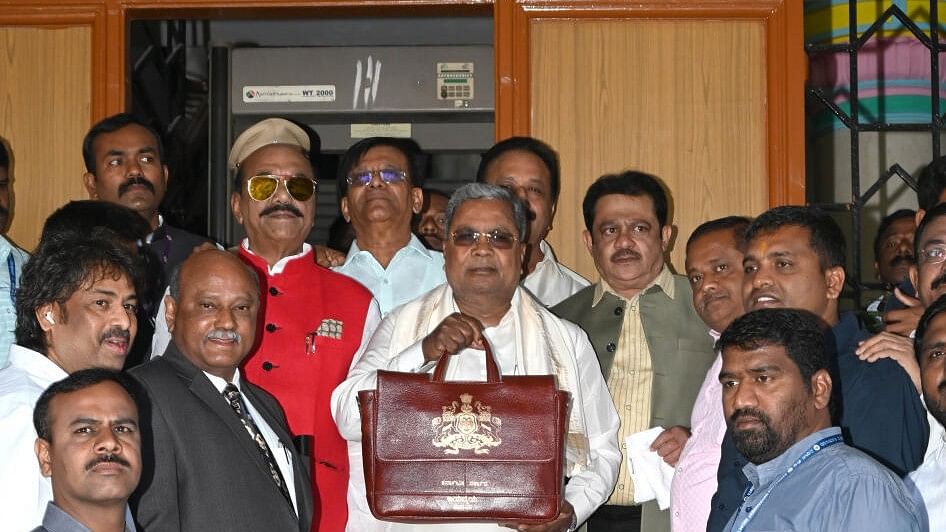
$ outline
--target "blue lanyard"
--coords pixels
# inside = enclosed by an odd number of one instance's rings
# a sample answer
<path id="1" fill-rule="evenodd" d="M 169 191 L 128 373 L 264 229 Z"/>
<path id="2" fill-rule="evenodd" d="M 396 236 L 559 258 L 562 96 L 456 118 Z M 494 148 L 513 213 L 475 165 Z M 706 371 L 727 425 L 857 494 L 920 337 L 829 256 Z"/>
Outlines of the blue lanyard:
<path id="1" fill-rule="evenodd" d="M 737 529 L 737 532 L 742 532 L 775 488 L 796 469 L 802 464 L 823 449 L 843 441 L 843 437 L 839 434 L 822 439 L 813 445 L 808 449 L 783 473 L 776 479 L 755 506 L 743 520 Z M 750 484 L 745 491 L 742 503 L 737 514 L 738 516 L 742 511 L 742 507 L 754 491 L 754 486 Z"/>
<path id="2" fill-rule="evenodd" d="M 10 282 L 10 295 L 11 301 L 15 308 L 16 302 L 16 267 L 12 252 L 8 255 L 7 260 L 8 270 Z"/>

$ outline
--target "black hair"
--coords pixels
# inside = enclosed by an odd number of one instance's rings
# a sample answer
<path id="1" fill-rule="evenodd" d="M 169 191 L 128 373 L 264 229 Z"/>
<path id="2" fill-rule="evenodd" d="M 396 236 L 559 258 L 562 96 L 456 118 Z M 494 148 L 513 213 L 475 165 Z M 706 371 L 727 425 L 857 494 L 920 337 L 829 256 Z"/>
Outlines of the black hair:
<path id="1" fill-rule="evenodd" d="M 787 355 L 797 365 L 807 389 L 811 390 L 811 377 L 819 370 L 829 370 L 828 343 L 829 328 L 825 322 L 816 315 L 806 310 L 782 308 L 767 308 L 749 312 L 738 318 L 722 333 L 715 347 L 720 352 L 733 346 L 746 352 L 768 346 L 780 346 L 784 348 Z"/>
<path id="2" fill-rule="evenodd" d="M 919 321 L 914 338 L 914 350 L 918 363 L 922 356 L 921 350 L 924 337 L 933 319 L 946 310 L 946 294 L 938 298 L 930 305 L 926 308 Z"/>
<path id="3" fill-rule="evenodd" d="M 52 303 L 62 305 L 77 291 L 109 276 L 114 280 L 126 275 L 138 294 L 142 293 L 142 277 L 139 264 L 129 251 L 114 238 L 108 238 L 110 231 L 95 231 L 85 237 L 68 240 L 55 239 L 42 241 L 23 269 L 22 279 L 16 291 L 16 344 L 46 354 L 47 346 L 46 337 L 35 315 L 35 310 L 44 305 Z"/>
<path id="4" fill-rule="evenodd" d="M 701 223 L 691 234 L 686 243 L 686 249 L 697 239 L 707 234 L 722 230 L 730 230 L 738 249 L 743 250 L 745 247 L 745 232 L 752 220 L 750 218 L 742 216 L 728 216 Z"/>
<path id="5" fill-rule="evenodd" d="M 835 267 L 845 267 L 845 239 L 840 227 L 826 212 L 817 207 L 805 206 L 781 206 L 770 209 L 758 216 L 748 227 L 745 234 L 746 242 L 750 242 L 758 235 L 773 232 L 785 226 L 791 226 L 800 227 L 808 230 L 810 234 L 809 245 L 819 257 L 819 263 L 822 271 Z"/>
<path id="6" fill-rule="evenodd" d="M 347 254 L 355 238 L 354 231 L 352 224 L 341 215 L 337 215 L 328 229 L 328 238 L 326 244 L 328 247 Z"/>
<path id="7" fill-rule="evenodd" d="M 885 231 L 895 222 L 902 219 L 915 219 L 916 211 L 909 209 L 900 209 L 888 215 L 881 220 L 873 242 L 873 247 L 875 260 L 879 260 L 880 250 L 882 243 L 882 238 Z"/>
<path id="8" fill-rule="evenodd" d="M 927 228 L 934 220 L 946 215 L 946 203 L 934 205 L 929 211 L 928 209 L 916 230 L 914 237 L 914 256 L 917 260 L 917 264 L 921 263 L 919 253 L 922 240 Z"/>
<path id="9" fill-rule="evenodd" d="M 606 195 L 615 194 L 634 196 L 649 196 L 653 203 L 656 218 L 661 228 L 667 225 L 668 217 L 668 198 L 663 186 L 656 176 L 637 171 L 626 171 L 619 174 L 606 174 L 597 179 L 588 189 L 583 200 L 583 215 L 586 228 L 589 232 L 593 232 L 596 205 L 599 199 Z"/>
<path id="10" fill-rule="evenodd" d="M 161 135 L 156 129 L 144 121 L 129 113 L 120 113 L 106 118 L 95 124 L 88 132 L 83 140 L 82 153 L 87 172 L 94 174 L 96 173 L 96 163 L 93 145 L 95 140 L 100 134 L 111 133 L 130 125 L 137 125 L 146 129 L 155 139 L 157 146 L 157 155 L 162 164 L 165 160 L 163 143 Z"/>
<path id="11" fill-rule="evenodd" d="M 51 214 L 45 221 L 40 241 L 50 241 L 56 239 L 68 241 L 86 236 L 96 227 L 108 229 L 123 242 L 133 243 L 146 237 L 151 231 L 150 224 L 141 215 L 127 207 L 111 202 L 96 200 L 71 201 Z"/>
<path id="12" fill-rule="evenodd" d="M 928 211 L 937 205 L 940 197 L 946 189 L 946 155 L 934 160 L 921 172 L 917 182 L 917 187 L 916 194 L 919 208 Z"/>
<path id="13" fill-rule="evenodd" d="M 8 150 L 5 143 L 3 139 L 0 139 L 0 169 L 4 169 L 8 170 L 10 165 L 10 158 Z"/>
<path id="14" fill-rule="evenodd" d="M 544 142 L 535 138 L 526 136 L 515 136 L 503 140 L 495 144 L 486 152 L 482 154 L 480 163 L 478 167 L 475 182 L 485 183 L 486 175 L 490 165 L 504 154 L 517 151 L 529 153 L 540 159 L 549 173 L 552 205 L 556 205 L 560 194 L 560 164 L 557 152 Z"/>
<path id="15" fill-rule="evenodd" d="M 445 192 L 437 189 L 429 188 L 423 188 L 422 190 L 425 203 L 425 208 L 429 202 L 428 199 L 431 196 L 435 195 L 440 196 L 449 201 L 450 197 L 450 193 Z"/>
<path id="16" fill-rule="evenodd" d="M 352 170 L 366 153 L 373 148 L 383 146 L 392 148 L 402 153 L 408 161 L 407 172 L 411 187 L 422 187 L 426 174 L 428 159 L 417 142 L 410 138 L 380 137 L 369 137 L 361 140 L 350 147 L 340 159 L 337 170 L 337 198 L 339 202 L 347 195 L 348 185 L 347 178 Z"/>
<path id="17" fill-rule="evenodd" d="M 77 371 L 72 373 L 65 378 L 52 384 L 42 393 L 37 401 L 33 411 L 33 424 L 38 436 L 48 442 L 52 442 L 51 423 L 49 416 L 49 406 L 52 400 L 58 395 L 76 392 L 104 382 L 113 382 L 121 387 L 138 407 L 138 389 L 134 380 L 129 376 L 119 371 L 101 368 L 91 368 Z"/>

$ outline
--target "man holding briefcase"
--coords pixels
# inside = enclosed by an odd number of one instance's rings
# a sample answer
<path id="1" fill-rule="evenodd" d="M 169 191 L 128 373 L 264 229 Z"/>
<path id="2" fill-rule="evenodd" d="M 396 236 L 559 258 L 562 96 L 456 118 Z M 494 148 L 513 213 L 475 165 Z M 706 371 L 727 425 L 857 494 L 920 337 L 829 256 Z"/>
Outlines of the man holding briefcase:
<path id="1" fill-rule="evenodd" d="M 450 524 L 450 531 L 501 530 L 503 526 L 533 532 L 574 530 L 602 503 L 613 488 L 621 457 L 616 437 L 619 421 L 591 346 L 585 334 L 575 325 L 555 317 L 519 287 L 526 227 L 526 215 L 521 203 L 503 188 L 482 184 L 470 184 L 456 191 L 447 208 L 444 254 L 447 284 L 395 310 L 383 320 L 366 351 L 332 397 L 333 414 L 343 437 L 353 441 L 361 441 L 361 420 L 356 399 L 359 390 L 375 389 L 378 369 L 411 372 L 429 372 L 444 353 L 453 355 L 445 375 L 447 381 L 484 381 L 488 374 L 482 349 L 488 340 L 502 375 L 555 375 L 559 388 L 570 393 L 572 402 L 565 439 L 565 474 L 569 477 L 558 517 L 546 523 L 534 524 L 513 523 Z M 363 495 L 357 507 L 350 501 L 348 531 L 385 530 L 394 531 L 433 530 L 445 525 L 392 523 L 373 518 Z M 352 478 L 357 474 L 352 463 Z"/>

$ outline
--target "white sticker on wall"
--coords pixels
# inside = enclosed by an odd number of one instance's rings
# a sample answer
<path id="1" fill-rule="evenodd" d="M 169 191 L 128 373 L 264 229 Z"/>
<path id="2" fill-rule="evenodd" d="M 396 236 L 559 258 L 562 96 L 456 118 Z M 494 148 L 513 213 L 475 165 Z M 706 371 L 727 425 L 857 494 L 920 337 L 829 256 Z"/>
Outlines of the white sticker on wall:
<path id="1" fill-rule="evenodd" d="M 382 136 L 385 137 L 410 138 L 412 133 L 412 123 L 365 123 L 357 124 L 353 123 L 351 126 L 351 139 L 357 139 Z"/>
<path id="2" fill-rule="evenodd" d="M 439 62 L 437 65 L 437 98 L 440 100 L 453 100 L 457 101 L 470 100 L 474 99 L 474 63 L 470 62 L 463 63 L 457 62 Z"/>
<path id="3" fill-rule="evenodd" d="M 335 85 L 289 85 L 285 86 L 243 86 L 242 97 L 244 103 L 287 102 L 333 102 L 337 99 Z"/>

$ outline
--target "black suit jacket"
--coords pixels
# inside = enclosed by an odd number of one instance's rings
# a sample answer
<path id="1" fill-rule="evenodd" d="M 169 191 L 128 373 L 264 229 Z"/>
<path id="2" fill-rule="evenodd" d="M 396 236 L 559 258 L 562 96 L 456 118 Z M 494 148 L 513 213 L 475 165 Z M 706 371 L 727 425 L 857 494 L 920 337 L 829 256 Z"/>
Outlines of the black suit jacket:
<path id="1" fill-rule="evenodd" d="M 155 329 L 154 322 L 169 279 L 174 269 L 190 255 L 195 247 L 213 241 L 164 223 L 154 231 L 150 244 L 142 245 L 139 250 L 139 255 L 143 260 L 145 282 L 139 289 L 138 297 L 139 301 L 137 316 L 138 330 L 124 366 L 126 370 L 142 364 L 151 358 L 151 346 L 153 334 Z"/>
<path id="2" fill-rule="evenodd" d="M 190 362 L 172 343 L 164 355 L 130 371 L 143 387 L 146 397 L 141 403 L 143 477 L 130 503 L 140 530 L 145 532 L 198 531 L 202 532 L 216 530 L 256 532 L 264 531 L 309 532 L 312 515 L 312 499 L 309 476 L 301 458 L 294 449 L 282 409 L 271 395 L 244 380 L 240 384 L 243 395 L 256 409 L 291 453 L 299 518 L 275 485 L 259 452 L 238 417 L 203 372 Z M 272 449 L 273 454 L 285 451 Z"/>

